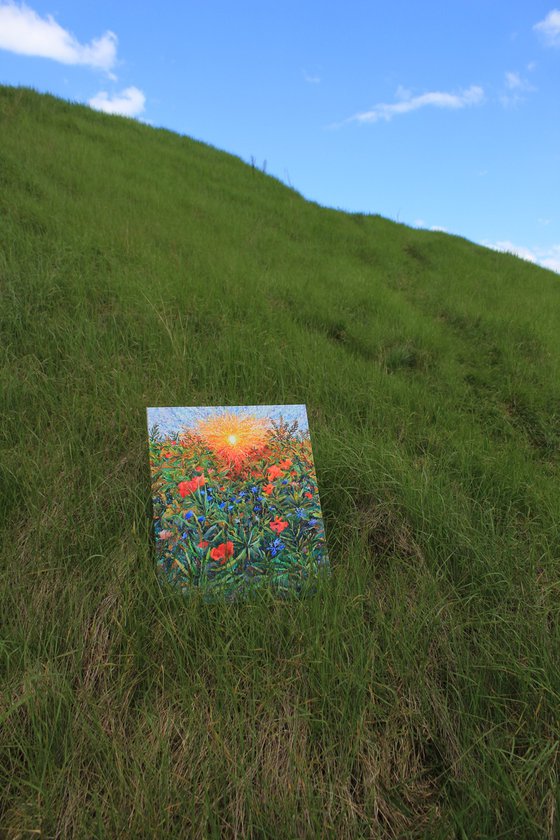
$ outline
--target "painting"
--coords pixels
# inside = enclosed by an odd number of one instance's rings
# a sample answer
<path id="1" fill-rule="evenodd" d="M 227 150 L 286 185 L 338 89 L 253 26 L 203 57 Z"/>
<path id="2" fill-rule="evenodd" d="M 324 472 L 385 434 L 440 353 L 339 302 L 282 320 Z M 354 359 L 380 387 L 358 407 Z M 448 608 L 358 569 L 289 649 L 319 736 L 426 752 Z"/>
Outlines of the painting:
<path id="1" fill-rule="evenodd" d="M 237 602 L 259 587 L 271 587 L 282 599 L 315 593 L 318 576 L 331 573 L 305 404 L 266 406 L 173 407 L 147 408 L 149 450 L 157 569 L 162 579 L 189 596 L 198 590 L 207 603 L 221 598 Z"/>

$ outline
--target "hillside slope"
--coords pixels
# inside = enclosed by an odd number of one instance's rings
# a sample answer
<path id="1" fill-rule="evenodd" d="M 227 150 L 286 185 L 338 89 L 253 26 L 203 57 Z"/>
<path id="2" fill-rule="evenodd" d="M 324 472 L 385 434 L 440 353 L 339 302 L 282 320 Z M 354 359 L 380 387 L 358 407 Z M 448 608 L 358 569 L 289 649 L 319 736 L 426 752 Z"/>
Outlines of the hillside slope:
<path id="1" fill-rule="evenodd" d="M 552 272 L 446 234 L 414 230 L 382 218 L 324 209 L 234 157 L 191 139 L 23 89 L 0 87 L 0 294 L 2 425 L 0 447 L 0 505 L 2 534 L 0 824 L 11 838 L 40 830 L 44 836 L 311 837 L 558 837 L 558 772 L 560 497 L 560 279 Z M 159 590 L 155 576 L 145 410 L 147 406 L 277 404 L 307 404 L 333 577 L 324 592 L 305 602 L 210 608 Z"/>

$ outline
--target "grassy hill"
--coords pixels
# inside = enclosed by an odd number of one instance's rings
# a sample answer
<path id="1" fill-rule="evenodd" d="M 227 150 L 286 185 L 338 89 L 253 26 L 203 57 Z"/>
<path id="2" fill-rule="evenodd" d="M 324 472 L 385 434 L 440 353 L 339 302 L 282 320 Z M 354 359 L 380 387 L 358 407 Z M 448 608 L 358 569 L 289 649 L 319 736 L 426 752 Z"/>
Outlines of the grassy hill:
<path id="1" fill-rule="evenodd" d="M 21 88 L 0 87 L 0 326 L 1 331 L 0 526 L 2 532 L 0 740 L 0 833 L 7 837 L 354 838 L 557 838 L 560 834 L 559 798 L 560 390 L 560 277 L 544 269 L 445 234 L 414 230 L 381 218 L 322 208 L 241 160 L 191 139 Z M 187 603 L 158 585 L 155 568 L 145 410 L 147 406 L 276 404 L 307 404 L 332 572 L 328 585 L 312 598 L 281 603 L 273 594 L 252 605 Z"/>

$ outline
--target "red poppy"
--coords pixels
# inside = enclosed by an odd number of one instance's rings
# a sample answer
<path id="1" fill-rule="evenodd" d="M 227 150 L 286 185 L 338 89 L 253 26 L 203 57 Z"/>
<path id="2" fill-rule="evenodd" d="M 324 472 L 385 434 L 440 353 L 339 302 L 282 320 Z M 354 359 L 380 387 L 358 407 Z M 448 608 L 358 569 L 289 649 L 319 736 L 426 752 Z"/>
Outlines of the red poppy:
<path id="1" fill-rule="evenodd" d="M 282 521 L 278 516 L 274 520 L 269 523 L 272 530 L 279 534 L 290 524 L 286 521 Z"/>
<path id="2" fill-rule="evenodd" d="M 204 469 L 202 466 L 196 466 L 195 469 L 195 471 L 202 473 Z"/>
<path id="3" fill-rule="evenodd" d="M 287 469 L 292 465 L 292 461 L 289 459 L 285 459 L 284 461 L 280 463 L 280 467 L 284 468 L 282 469 Z"/>
<path id="4" fill-rule="evenodd" d="M 198 547 L 205 548 L 208 546 L 209 542 L 205 540 L 201 540 L 201 542 L 199 542 Z"/>
<path id="5" fill-rule="evenodd" d="M 162 455 L 164 458 L 168 459 L 173 457 L 173 455 L 171 452 L 167 451 L 165 452 L 163 452 Z"/>
<path id="6" fill-rule="evenodd" d="M 188 481 L 180 482 L 178 485 L 178 489 L 181 496 L 183 498 L 188 494 L 193 492 L 205 483 L 206 480 L 204 476 L 198 476 Z"/>
<path id="7" fill-rule="evenodd" d="M 220 544 L 218 547 L 212 549 L 210 553 L 212 559 L 221 563 L 224 564 L 229 557 L 233 556 L 234 550 L 233 541 L 228 541 Z"/>
<path id="8" fill-rule="evenodd" d="M 274 489 L 274 486 L 271 482 L 263 487 L 263 492 L 267 494 L 268 495 L 272 493 Z"/>
<path id="9" fill-rule="evenodd" d="M 270 467 L 269 466 L 268 471 L 269 481 L 271 481 L 278 477 L 283 476 L 283 471 L 276 465 L 274 465 Z"/>
<path id="10" fill-rule="evenodd" d="M 304 495 L 308 498 L 310 499 L 314 497 L 313 496 L 312 493 L 308 492 L 305 492 Z"/>

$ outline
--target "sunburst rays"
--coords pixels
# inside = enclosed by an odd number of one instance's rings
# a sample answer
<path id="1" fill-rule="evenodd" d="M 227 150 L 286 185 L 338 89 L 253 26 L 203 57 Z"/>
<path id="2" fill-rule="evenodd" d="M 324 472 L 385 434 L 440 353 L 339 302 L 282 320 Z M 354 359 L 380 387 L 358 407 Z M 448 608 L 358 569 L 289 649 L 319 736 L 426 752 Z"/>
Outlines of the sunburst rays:
<path id="1" fill-rule="evenodd" d="M 195 428 L 196 433 L 213 453 L 238 470 L 247 458 L 265 446 L 270 422 L 265 418 L 258 418 L 253 415 L 238 415 L 231 412 L 228 412 L 200 420 Z"/>

